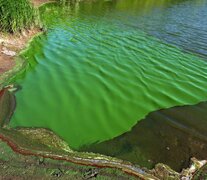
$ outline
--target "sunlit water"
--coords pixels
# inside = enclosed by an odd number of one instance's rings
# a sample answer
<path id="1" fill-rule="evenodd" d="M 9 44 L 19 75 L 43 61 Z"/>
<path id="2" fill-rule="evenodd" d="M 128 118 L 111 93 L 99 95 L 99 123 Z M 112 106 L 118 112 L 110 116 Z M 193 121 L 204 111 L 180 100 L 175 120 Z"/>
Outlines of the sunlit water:
<path id="1" fill-rule="evenodd" d="M 92 2 L 88 1 L 74 4 L 70 7 L 64 8 L 53 5 L 42 6 L 42 15 L 48 28 L 48 32 L 34 39 L 23 56 L 28 60 L 29 64 L 23 73 L 19 74 L 13 81 L 22 88 L 16 94 L 17 106 L 10 124 L 13 128 L 19 126 L 28 127 L 43 127 L 51 129 L 64 139 L 73 149 L 78 149 L 82 146 L 111 139 L 131 130 L 131 128 L 151 112 L 176 106 L 185 105 L 191 105 L 207 100 L 207 44 L 207 1 L 200 1 L 124 0 L 104 1 L 100 0 Z"/>

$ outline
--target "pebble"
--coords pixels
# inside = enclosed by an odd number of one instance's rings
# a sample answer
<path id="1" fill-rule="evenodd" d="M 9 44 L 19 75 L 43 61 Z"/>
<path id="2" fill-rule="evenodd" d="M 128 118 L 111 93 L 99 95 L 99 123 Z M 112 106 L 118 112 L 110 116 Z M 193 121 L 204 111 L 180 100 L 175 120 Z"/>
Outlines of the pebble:
<path id="1" fill-rule="evenodd" d="M 11 51 L 6 48 L 7 47 L 3 47 L 1 52 L 6 55 L 8 56 L 12 56 L 12 57 L 16 55 L 16 52 L 15 51 Z"/>

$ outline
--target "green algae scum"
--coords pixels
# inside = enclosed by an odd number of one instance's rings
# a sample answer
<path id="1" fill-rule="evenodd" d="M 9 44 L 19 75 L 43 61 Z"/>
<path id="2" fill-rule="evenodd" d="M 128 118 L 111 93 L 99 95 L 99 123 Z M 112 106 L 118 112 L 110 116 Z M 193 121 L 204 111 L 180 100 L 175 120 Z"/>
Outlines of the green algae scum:
<path id="1" fill-rule="evenodd" d="M 126 132 L 130 133 L 133 127 L 143 123 L 147 115 L 152 112 L 177 106 L 194 105 L 207 100 L 207 20 L 207 0 L 194 1 L 130 0 L 114 0 L 110 1 L 98 0 L 73 3 L 67 6 L 61 7 L 55 4 L 48 4 L 41 7 L 41 15 L 48 32 L 35 38 L 21 55 L 28 63 L 25 69 L 12 79 L 11 83 L 15 84 L 20 87 L 16 94 L 16 108 L 10 122 L 10 127 L 42 127 L 50 129 L 67 142 L 72 149 L 94 151 L 119 157 L 120 151 L 136 153 L 133 143 L 129 144 L 127 138 L 122 139 L 123 143 L 121 148 L 116 143 L 112 143 L 112 149 L 116 149 L 114 154 L 98 147 L 102 143 L 112 141 L 116 142 L 118 138 Z M 197 129 L 201 133 L 206 131 L 206 122 L 201 120 L 195 123 L 197 119 L 191 119 L 186 127 L 185 120 L 175 121 L 176 113 L 170 118 L 176 127 L 182 131 L 187 128 L 192 129 L 193 134 Z M 156 163 L 156 156 L 151 163 L 145 154 L 146 148 L 140 148 L 138 154 L 127 156 L 122 154 L 121 158 L 131 161 L 138 156 L 144 158 L 137 158 L 136 164 L 143 164 L 147 166 L 147 161 L 151 164 Z M 135 133 L 129 140 L 136 142 L 140 137 L 148 145 L 153 143 L 155 139 L 145 139 L 145 134 Z M 167 156 L 165 151 L 171 148 L 167 146 L 162 149 L 152 149 L 146 153 L 159 152 L 159 156 Z M 152 131 L 154 121 L 146 121 L 149 122 L 145 131 Z M 172 153 L 165 163 L 171 164 L 174 159 Z M 180 168 L 185 164 L 181 163 L 173 169 Z M 188 110 L 182 113 L 187 119 Z M 199 139 L 205 140 L 207 133 Z M 159 139 L 160 143 L 164 143 L 164 139 Z M 198 124 L 194 130 L 193 123 Z M 184 160 L 189 159 L 190 154 Z M 142 146 L 147 147 L 143 142 Z M 199 125 L 205 128 L 199 128 Z"/>

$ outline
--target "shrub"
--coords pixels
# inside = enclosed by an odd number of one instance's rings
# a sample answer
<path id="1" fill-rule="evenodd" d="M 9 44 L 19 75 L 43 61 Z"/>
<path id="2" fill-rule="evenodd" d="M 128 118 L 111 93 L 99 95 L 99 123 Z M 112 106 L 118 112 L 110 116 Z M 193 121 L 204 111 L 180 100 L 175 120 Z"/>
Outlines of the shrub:
<path id="1" fill-rule="evenodd" d="M 20 31 L 25 28 L 29 28 L 35 21 L 35 10 L 31 4 L 29 0 L 0 0 L 0 31 L 13 33 L 14 32 Z"/>

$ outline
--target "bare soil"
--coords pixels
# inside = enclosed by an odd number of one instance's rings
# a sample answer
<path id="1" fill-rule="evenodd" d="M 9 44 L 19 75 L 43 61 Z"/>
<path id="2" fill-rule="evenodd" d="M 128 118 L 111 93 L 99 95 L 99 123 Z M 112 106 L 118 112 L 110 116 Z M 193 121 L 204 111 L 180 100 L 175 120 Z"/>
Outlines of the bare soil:
<path id="1" fill-rule="evenodd" d="M 0 33 L 0 75 L 11 69 L 15 66 L 15 55 L 13 54 L 18 54 L 25 46 L 25 44 L 37 33 L 41 31 L 38 29 L 35 29 L 31 30 L 24 31 L 20 34 L 12 35 L 14 34 L 6 34 Z M 7 53 L 4 52 L 6 51 Z M 9 54 L 10 53 L 12 54 Z"/>
<path id="2" fill-rule="evenodd" d="M 50 1 L 53 1 L 51 0 L 32 0 L 32 2 L 35 7 L 39 6 L 44 3 L 46 3 Z"/>
<path id="3" fill-rule="evenodd" d="M 11 67 L 13 67 L 15 63 L 14 62 L 10 57 L 6 56 L 4 56 L 1 52 L 0 54 L 0 75 L 9 70 L 13 68 Z M 0 48 L 1 50 L 1 45 Z"/>
<path id="4" fill-rule="evenodd" d="M 22 32 L 20 33 L 22 34 L 4 34 L 0 32 L 0 76 L 7 71 L 12 69 L 15 65 L 15 60 L 14 62 L 15 56 L 16 55 L 7 55 L 9 54 L 4 52 L 6 51 L 13 54 L 17 54 L 24 48 L 27 43 L 33 36 L 39 32 L 41 30 L 36 28 L 31 30 L 26 30 Z M 31 0 L 32 4 L 36 7 L 37 7 L 44 3 L 51 1 L 52 0 Z"/>

